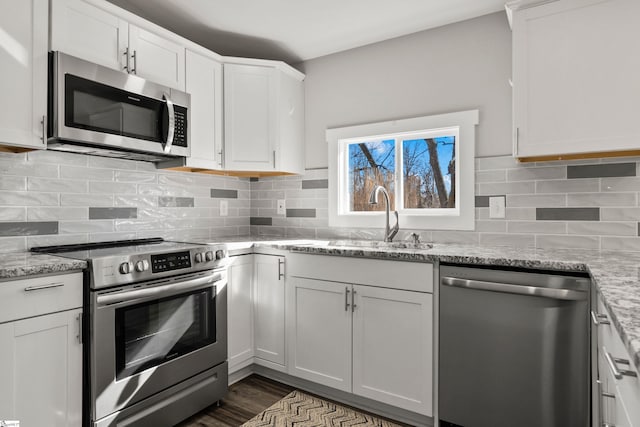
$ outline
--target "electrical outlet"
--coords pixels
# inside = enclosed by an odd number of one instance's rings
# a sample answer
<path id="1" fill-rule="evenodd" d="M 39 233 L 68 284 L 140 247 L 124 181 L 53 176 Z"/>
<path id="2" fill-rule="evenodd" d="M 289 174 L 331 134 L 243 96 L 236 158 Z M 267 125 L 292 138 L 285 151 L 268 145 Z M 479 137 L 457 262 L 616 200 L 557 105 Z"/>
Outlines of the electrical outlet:
<path id="1" fill-rule="evenodd" d="M 277 214 L 280 215 L 285 215 L 286 213 L 286 204 L 284 199 L 281 199 L 277 200 Z"/>
<path id="2" fill-rule="evenodd" d="M 226 200 L 221 200 L 220 203 L 220 216 L 228 216 L 228 201 Z"/>
<path id="3" fill-rule="evenodd" d="M 505 196 L 499 196 L 497 197 L 489 197 L 489 218 L 505 218 Z"/>

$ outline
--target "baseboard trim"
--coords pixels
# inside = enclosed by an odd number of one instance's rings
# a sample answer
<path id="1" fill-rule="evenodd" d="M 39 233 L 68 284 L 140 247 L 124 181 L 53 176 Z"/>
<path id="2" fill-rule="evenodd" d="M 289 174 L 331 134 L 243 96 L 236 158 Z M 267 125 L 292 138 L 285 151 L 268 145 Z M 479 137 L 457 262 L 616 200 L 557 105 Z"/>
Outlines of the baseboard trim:
<path id="1" fill-rule="evenodd" d="M 422 415 L 369 399 L 358 396 L 309 381 L 295 377 L 285 373 L 263 366 L 253 364 L 229 374 L 229 383 L 230 385 L 254 373 L 316 395 L 328 399 L 372 413 L 410 425 L 420 427 L 434 427 L 434 422 L 433 418 Z"/>

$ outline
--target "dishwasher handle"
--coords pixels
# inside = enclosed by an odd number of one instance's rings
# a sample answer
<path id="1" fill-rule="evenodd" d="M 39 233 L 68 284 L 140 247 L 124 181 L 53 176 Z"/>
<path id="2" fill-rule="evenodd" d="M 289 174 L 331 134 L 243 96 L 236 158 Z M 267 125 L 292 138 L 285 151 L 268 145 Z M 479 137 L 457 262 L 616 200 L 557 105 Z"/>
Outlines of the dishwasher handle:
<path id="1" fill-rule="evenodd" d="M 561 300 L 576 301 L 586 300 L 586 292 L 579 291 L 575 290 L 551 288 L 512 284 L 484 281 L 465 279 L 453 277 L 442 277 L 440 282 L 444 285 L 455 287 L 496 292 L 539 297 Z"/>

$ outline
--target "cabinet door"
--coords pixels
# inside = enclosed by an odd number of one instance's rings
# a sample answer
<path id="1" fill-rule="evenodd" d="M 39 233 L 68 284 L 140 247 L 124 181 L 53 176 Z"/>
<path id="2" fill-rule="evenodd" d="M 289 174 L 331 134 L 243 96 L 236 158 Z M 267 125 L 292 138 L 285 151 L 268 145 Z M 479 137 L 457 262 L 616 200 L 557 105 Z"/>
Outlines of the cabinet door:
<path id="1" fill-rule="evenodd" d="M 227 299 L 228 309 L 228 350 L 229 372 L 233 372 L 251 364 L 254 354 L 253 323 L 253 255 L 244 255 L 230 258 L 231 263 L 228 269 Z"/>
<path id="2" fill-rule="evenodd" d="M 351 371 L 352 315 L 350 305 L 351 285 L 340 283 L 294 277 L 290 277 L 288 285 L 290 306 L 290 333 L 287 338 L 289 351 L 288 356 L 289 364 L 288 373 L 298 377 L 347 392 L 351 392 Z"/>
<path id="3" fill-rule="evenodd" d="M 514 124 L 516 135 L 514 155 L 524 157 L 640 149 L 640 127 L 637 120 L 640 98 L 640 55 L 629 53 L 637 51 L 637 41 L 640 37 L 640 28 L 637 24 L 640 13 L 640 3 L 636 0 L 563 0 L 514 12 L 513 25 L 513 46 Z"/>
<path id="4" fill-rule="evenodd" d="M 131 55 L 131 72 L 156 83 L 185 91 L 185 47 L 173 41 L 134 25 L 129 24 L 129 48 Z"/>
<path id="5" fill-rule="evenodd" d="M 129 35 L 128 23 L 120 18 L 81 0 L 52 0 L 52 9 L 51 50 L 64 52 L 73 56 L 114 69 L 126 72 L 127 59 L 126 55 Z"/>
<path id="6" fill-rule="evenodd" d="M 48 7 L 47 1 L 37 0 L 26 0 L 20 1 L 0 0 L 0 36 L 0 61 L 2 72 L 0 87 L 4 107 L 0 116 L 0 151 L 13 151 L 12 147 L 37 148 L 45 148 L 45 117 L 47 113 Z"/>
<path id="7" fill-rule="evenodd" d="M 355 304 L 353 314 L 353 393 L 428 416 L 432 416 L 433 383 L 432 378 L 433 331 L 432 294 L 396 290 L 367 286 L 354 286 Z"/>
<path id="8" fill-rule="evenodd" d="M 597 357 L 598 361 L 599 380 L 600 382 L 599 386 L 600 400 L 599 404 L 600 420 L 599 425 L 605 426 L 606 425 L 618 427 L 632 427 L 633 425 L 630 421 L 623 403 L 620 392 L 616 386 L 616 382 L 612 374 L 609 366 L 604 356 L 605 352 L 608 351 L 606 347 L 600 347 Z"/>
<path id="9" fill-rule="evenodd" d="M 255 357 L 281 365 L 285 365 L 285 293 L 284 266 L 285 258 L 280 256 L 262 255 L 255 255 L 256 280 L 255 291 Z"/>
<path id="10" fill-rule="evenodd" d="M 225 134 L 224 141 L 225 169 L 232 170 L 271 171 L 275 170 L 275 152 L 276 124 L 274 119 L 276 110 L 275 81 L 276 73 L 275 69 L 267 67 L 232 64 L 224 64 L 224 112 Z"/>
<path id="11" fill-rule="evenodd" d="M 78 340 L 80 310 L 72 310 L 28 319 L 0 325 L 0 338 L 2 351 L 0 353 L 0 378 L 2 382 L 0 389 L 0 412 L 4 418 L 20 420 L 20 425 L 26 427 L 50 426 L 55 427 L 81 426 L 82 410 L 82 346 Z"/>
<path id="12" fill-rule="evenodd" d="M 220 169 L 222 165 L 222 65 L 219 61 L 191 51 L 186 50 L 186 91 L 191 94 L 190 122 L 189 122 L 191 153 L 187 161 L 187 166 L 195 168 Z"/>
<path id="13" fill-rule="evenodd" d="M 304 171 L 304 82 L 283 72 L 278 72 L 279 81 L 278 90 L 278 109 L 279 131 L 277 141 L 277 155 L 276 170 L 302 174 Z"/>

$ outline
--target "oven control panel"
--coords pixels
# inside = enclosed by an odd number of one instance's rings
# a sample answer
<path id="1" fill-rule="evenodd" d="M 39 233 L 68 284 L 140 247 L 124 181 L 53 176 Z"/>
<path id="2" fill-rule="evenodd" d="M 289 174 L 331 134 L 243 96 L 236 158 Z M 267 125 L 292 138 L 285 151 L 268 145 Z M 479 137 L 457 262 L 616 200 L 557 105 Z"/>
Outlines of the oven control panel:
<path id="1" fill-rule="evenodd" d="M 152 273 L 157 273 L 187 268 L 191 267 L 191 259 L 189 251 L 184 251 L 182 252 L 178 252 L 165 254 L 151 255 L 151 269 Z"/>

